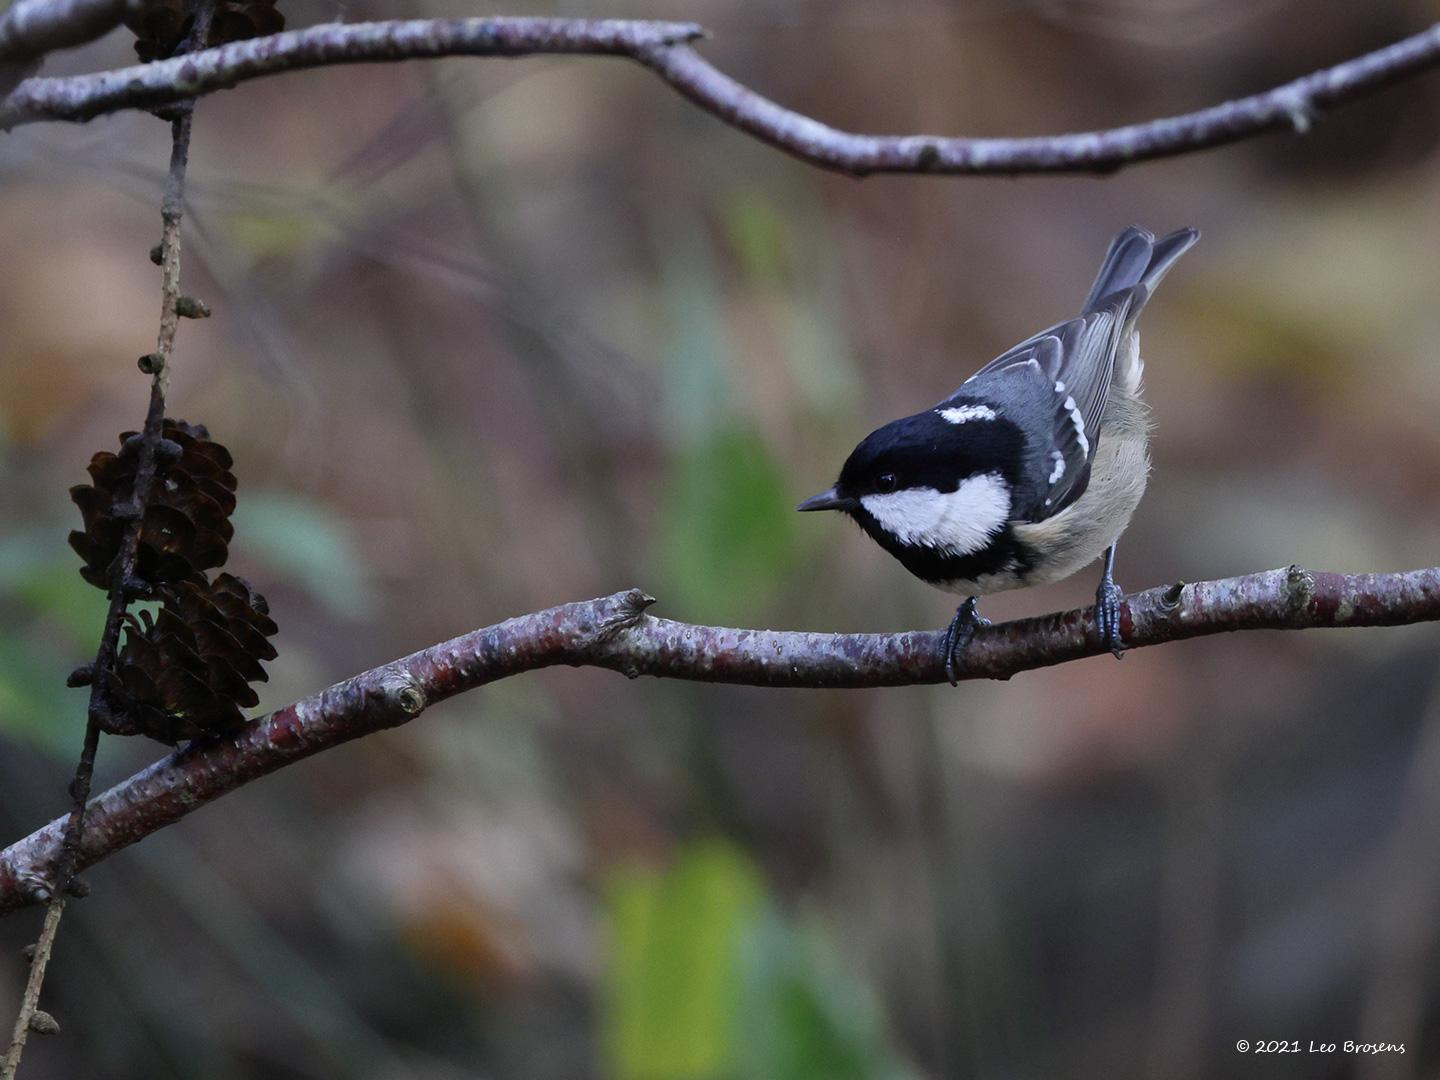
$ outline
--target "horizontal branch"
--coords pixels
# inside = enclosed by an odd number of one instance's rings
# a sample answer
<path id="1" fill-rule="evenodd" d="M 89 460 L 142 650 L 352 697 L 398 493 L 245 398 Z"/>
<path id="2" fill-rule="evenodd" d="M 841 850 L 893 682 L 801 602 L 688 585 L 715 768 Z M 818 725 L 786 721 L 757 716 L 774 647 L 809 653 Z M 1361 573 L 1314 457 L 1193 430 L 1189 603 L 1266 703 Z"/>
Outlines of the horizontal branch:
<path id="1" fill-rule="evenodd" d="M 974 138 L 925 135 L 863 135 L 837 130 L 762 97 L 714 68 L 693 50 L 682 46 L 647 50 L 640 59 L 688 99 L 732 125 L 815 165 L 859 176 L 875 173 L 1002 174 L 1074 172 L 1111 172 L 1140 161 L 1173 156 L 1239 141 L 1271 130 L 1288 129 L 1303 134 L 1323 110 L 1440 65 L 1440 28 L 1440 24 L 1385 48 L 1311 74 L 1268 91 L 1186 114 L 1089 132 L 1029 137 Z"/>
<path id="2" fill-rule="evenodd" d="M 134 0 L 14 0 L 0 15 L 0 101 L 39 67 L 45 55 L 50 51 L 80 45 L 102 36 L 121 23 Z"/>
<path id="3" fill-rule="evenodd" d="M 555 665 L 596 666 L 622 673 L 766 687 L 848 688 L 932 684 L 946 681 L 939 632 L 839 634 L 737 629 L 692 625 L 649 616 L 652 598 L 635 590 L 518 617 L 451 640 L 360 675 L 264 717 L 231 739 L 191 744 L 109 789 L 90 804 L 79 866 L 93 864 L 254 779 L 338 744 L 407 722 L 439 701 L 512 675 Z M 1159 588 L 1131 595 L 1122 603 L 1121 634 L 1130 649 L 1232 630 L 1376 626 L 1440 620 L 1440 568 L 1389 574 L 1348 575 L 1310 572 L 1291 567 L 1236 578 Z M 1016 673 L 1106 653 L 1088 608 L 979 628 L 966 649 L 961 679 L 1007 679 Z M 60 850 L 63 817 L 0 852 L 0 915 L 45 897 Z"/>
<path id="4" fill-rule="evenodd" d="M 77 46 L 96 39 L 121 24 L 135 0 L 15 0 L 0 16 L 0 63 L 33 59 L 53 50 Z"/>
<path id="5" fill-rule="evenodd" d="M 199 96 L 255 78 L 293 70 L 338 64 L 458 56 L 514 56 L 538 54 L 624 55 L 644 64 L 689 100 L 732 126 L 818 166 L 857 175 L 881 172 L 988 174 L 1112 171 L 1131 163 L 1218 146 L 1276 129 L 1307 130 L 1319 112 L 1440 65 L 1440 24 L 1399 42 L 1263 92 L 1186 114 L 1090 132 L 1019 138 L 975 138 L 928 135 L 865 135 L 842 131 L 776 104 L 716 69 L 688 44 L 704 32 L 690 23 L 514 17 L 331 24 L 235 43 L 156 63 L 90 75 L 26 79 L 0 101 L 0 129 L 43 120 L 81 121 L 125 109 L 151 108 Z"/>
<path id="6" fill-rule="evenodd" d="M 647 49 L 693 39 L 703 33 L 696 24 L 617 20 L 580 20 L 519 17 L 496 17 L 446 20 L 407 20 L 322 25 L 233 43 L 166 60 L 91 75 L 26 79 L 0 103 L 0 129 L 40 120 L 85 121 L 99 115 L 127 109 L 149 109 L 205 95 L 248 80 L 295 70 L 334 65 L 460 56 L 513 56 L 548 54 L 581 54 L 637 57 Z"/>

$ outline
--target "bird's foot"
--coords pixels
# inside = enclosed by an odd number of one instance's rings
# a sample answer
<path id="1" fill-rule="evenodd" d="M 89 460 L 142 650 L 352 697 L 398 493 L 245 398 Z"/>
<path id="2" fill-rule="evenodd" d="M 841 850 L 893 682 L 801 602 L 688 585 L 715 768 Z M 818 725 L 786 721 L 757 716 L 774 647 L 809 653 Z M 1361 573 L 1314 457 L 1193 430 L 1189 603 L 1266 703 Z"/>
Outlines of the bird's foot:
<path id="1" fill-rule="evenodd" d="M 958 686 L 958 678 L 956 672 L 956 661 L 970 641 L 977 628 L 991 625 L 990 621 L 978 613 L 976 597 L 970 597 L 958 608 L 954 617 L 946 630 L 942 645 L 946 677 L 952 687 Z"/>
<path id="2" fill-rule="evenodd" d="M 1108 574 L 1102 580 L 1096 592 L 1095 619 L 1097 628 L 1102 644 L 1118 659 L 1123 659 L 1125 646 L 1121 639 L 1120 607 L 1124 594 L 1120 588 Z"/>

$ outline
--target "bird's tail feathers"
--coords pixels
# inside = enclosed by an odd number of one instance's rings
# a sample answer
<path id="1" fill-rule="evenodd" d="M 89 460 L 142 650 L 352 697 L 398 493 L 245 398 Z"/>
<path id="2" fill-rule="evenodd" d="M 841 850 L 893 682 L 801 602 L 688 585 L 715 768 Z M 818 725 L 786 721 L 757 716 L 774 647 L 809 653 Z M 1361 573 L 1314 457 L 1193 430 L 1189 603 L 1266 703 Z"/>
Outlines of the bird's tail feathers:
<path id="1" fill-rule="evenodd" d="M 1121 231 L 1112 242 L 1088 296 L 1083 310 L 1087 314 L 1114 301 L 1117 293 L 1128 293 L 1128 303 L 1117 336 L 1118 347 L 1112 374 L 1112 383 L 1124 388 L 1131 395 L 1138 394 L 1144 368 L 1139 349 L 1138 334 L 1133 332 L 1140 312 L 1169 269 L 1200 237 L 1193 227 L 1175 231 L 1158 240 L 1148 230 L 1133 226 Z"/>
<path id="2" fill-rule="evenodd" d="M 1131 289 L 1134 293 L 1126 320 L 1132 323 L 1169 269 L 1199 238 L 1199 230 L 1187 228 L 1170 233 L 1157 241 L 1151 232 L 1135 225 L 1121 231 L 1112 242 L 1081 311 L 1088 313 L 1100 305 L 1105 299 L 1122 290 Z"/>

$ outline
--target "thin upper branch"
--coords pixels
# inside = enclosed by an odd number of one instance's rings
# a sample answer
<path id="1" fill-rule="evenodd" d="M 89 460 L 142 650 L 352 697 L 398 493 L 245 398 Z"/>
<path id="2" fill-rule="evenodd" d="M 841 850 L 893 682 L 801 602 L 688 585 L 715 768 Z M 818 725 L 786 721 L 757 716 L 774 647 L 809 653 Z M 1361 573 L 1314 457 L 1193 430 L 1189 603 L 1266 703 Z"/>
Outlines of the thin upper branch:
<path id="1" fill-rule="evenodd" d="M 237 42 L 165 60 L 92 75 L 58 78 L 29 78 L 0 102 L 0 129 L 40 120 L 85 121 L 101 114 L 136 108 L 150 108 L 200 96 L 255 78 L 296 70 L 341 64 L 461 56 L 511 56 L 564 53 L 637 57 L 649 48 L 692 39 L 703 33 L 696 24 L 635 21 L 498 17 L 449 20 L 404 20 L 347 24 L 328 24 Z"/>
<path id="2" fill-rule="evenodd" d="M 78 864 L 88 866 L 260 776 L 346 741 L 407 722 L 436 702 L 509 676 L 554 665 L 597 666 L 627 674 L 772 687 L 850 688 L 943 683 L 946 679 L 938 632 L 839 634 L 720 628 L 674 622 L 645 614 L 653 599 L 635 590 L 522 616 L 464 635 L 362 674 L 268 715 L 227 740 L 192 744 L 113 787 L 91 803 Z M 1440 620 L 1440 568 L 1389 574 L 1312 573 L 1293 567 L 1234 578 L 1154 589 L 1129 596 L 1122 605 L 1122 638 L 1131 649 L 1231 630 L 1377 626 Z M 1017 673 L 1104 653 L 1089 608 L 980 628 L 966 649 L 963 678 L 1008 678 Z M 65 822 L 60 818 L 0 853 L 0 915 L 47 896 Z"/>
<path id="3" fill-rule="evenodd" d="M 13 0 L 9 7 L 0 13 L 0 99 L 37 70 L 46 54 L 51 51 L 80 45 L 102 36 L 121 23 L 134 0 Z"/>
<path id="4" fill-rule="evenodd" d="M 15 0 L 0 16 L 0 63 L 37 58 L 53 50 L 77 46 L 98 38 L 120 24 L 133 4 L 133 0 Z"/>
<path id="5" fill-rule="evenodd" d="M 337 64 L 457 56 L 513 56 L 556 53 L 625 56 L 642 63 L 695 104 L 741 130 L 819 166 L 856 175 L 883 172 L 993 174 L 1112 171 L 1138 161 L 1181 154 L 1280 129 L 1307 130 L 1319 112 L 1440 65 L 1440 24 L 1388 46 L 1261 93 L 1186 114 L 1091 132 L 1020 138 L 973 138 L 930 135 L 865 135 L 842 131 L 776 104 L 716 69 L 688 44 L 704 33 L 694 23 L 530 18 L 478 18 L 323 25 L 233 44 L 151 64 L 85 76 L 27 79 L 0 101 L 0 129 L 43 120 L 81 121 L 124 109 L 153 108 L 280 72 Z"/>
<path id="6" fill-rule="evenodd" d="M 1242 140 L 1271 130 L 1307 131 L 1320 111 L 1440 65 L 1440 26 L 1439 22 L 1427 30 L 1382 49 L 1311 74 L 1268 91 L 1190 113 L 1095 131 L 1035 137 L 970 138 L 927 135 L 864 135 L 838 130 L 766 99 L 716 69 L 692 49 L 681 46 L 649 49 L 639 58 L 691 101 L 736 127 L 818 166 L 856 175 L 877 173 L 1004 174 L 1071 172 L 1111 172 L 1140 161 L 1182 154 Z"/>

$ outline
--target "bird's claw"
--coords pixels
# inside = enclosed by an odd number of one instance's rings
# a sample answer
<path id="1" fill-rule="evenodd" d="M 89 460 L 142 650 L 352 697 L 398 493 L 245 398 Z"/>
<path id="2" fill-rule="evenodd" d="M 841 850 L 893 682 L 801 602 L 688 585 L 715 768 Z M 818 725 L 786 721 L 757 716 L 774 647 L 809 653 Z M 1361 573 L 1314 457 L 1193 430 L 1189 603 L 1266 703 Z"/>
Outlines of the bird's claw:
<path id="1" fill-rule="evenodd" d="M 991 621 L 978 613 L 976 598 L 972 597 L 958 608 L 954 617 L 946 630 L 942 645 L 944 660 L 944 668 L 947 679 L 952 687 L 958 686 L 957 666 L 956 661 L 970 641 L 976 629 L 991 625 Z"/>
<path id="2" fill-rule="evenodd" d="M 1111 580 L 1103 579 L 1096 593 L 1095 620 L 1098 633 L 1102 643 L 1116 659 L 1123 659 L 1125 645 L 1121 639 L 1120 606 L 1124 595 L 1122 589 Z"/>

